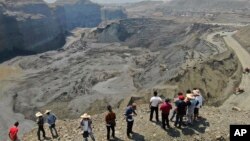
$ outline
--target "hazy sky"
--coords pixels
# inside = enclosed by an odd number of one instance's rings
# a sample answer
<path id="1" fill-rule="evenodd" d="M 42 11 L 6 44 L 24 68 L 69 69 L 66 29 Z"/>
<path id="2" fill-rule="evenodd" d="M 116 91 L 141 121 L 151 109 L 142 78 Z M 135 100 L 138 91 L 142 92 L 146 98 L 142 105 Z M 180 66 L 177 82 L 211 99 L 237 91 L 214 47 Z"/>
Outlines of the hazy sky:
<path id="1" fill-rule="evenodd" d="M 99 3 L 122 3 L 133 2 L 137 2 L 142 1 L 144 0 L 91 0 L 91 1 Z M 50 3 L 56 2 L 55 1 L 57 0 L 43 0 Z M 148 1 L 158 1 L 156 0 L 145 0 Z M 164 0 L 162 1 L 166 1 L 168 0 Z"/>

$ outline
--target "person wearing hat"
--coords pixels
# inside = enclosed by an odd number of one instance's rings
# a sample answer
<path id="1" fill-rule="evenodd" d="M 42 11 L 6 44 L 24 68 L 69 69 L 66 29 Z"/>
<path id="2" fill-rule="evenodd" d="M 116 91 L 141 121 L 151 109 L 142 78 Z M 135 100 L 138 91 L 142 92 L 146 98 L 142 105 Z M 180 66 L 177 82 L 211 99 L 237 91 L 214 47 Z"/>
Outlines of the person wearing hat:
<path id="1" fill-rule="evenodd" d="M 157 91 L 154 91 L 154 95 L 155 96 L 151 97 L 150 102 L 150 121 L 152 121 L 154 111 L 156 115 L 156 121 L 159 122 L 159 120 L 158 116 L 159 118 L 158 114 L 159 104 L 162 103 L 162 99 L 158 96 L 156 95 L 158 95 Z"/>
<path id="2" fill-rule="evenodd" d="M 185 114 L 186 116 L 186 109 L 187 105 L 185 101 L 184 102 L 185 98 L 183 95 L 180 95 L 179 98 L 180 99 L 176 101 L 177 112 L 176 119 L 174 126 L 177 127 L 178 123 L 180 125 L 178 126 L 180 129 L 183 124 L 183 118 Z"/>
<path id="3" fill-rule="evenodd" d="M 110 130 L 112 130 L 112 137 L 115 138 L 115 132 L 116 120 L 115 122 L 116 118 L 116 114 L 112 111 L 112 107 L 109 105 L 107 107 L 108 113 L 105 118 L 107 130 L 107 140 L 110 140 Z"/>
<path id="4" fill-rule="evenodd" d="M 186 112 L 187 118 L 187 124 L 191 124 L 193 123 L 194 115 L 194 110 L 196 106 L 197 106 L 199 102 L 195 99 L 195 97 L 191 91 L 192 90 L 187 90 L 187 94 L 186 95 L 187 99 L 186 104 L 187 102 L 187 114 Z"/>
<path id="5" fill-rule="evenodd" d="M 172 105 L 169 103 L 170 101 L 171 100 L 167 98 L 164 103 L 160 106 L 160 110 L 162 111 L 162 128 L 165 129 L 167 128 L 165 126 L 166 124 L 169 129 L 170 127 L 169 122 L 169 118 L 168 118 L 170 110 L 172 109 Z"/>
<path id="6" fill-rule="evenodd" d="M 57 118 L 53 113 L 52 115 L 51 110 L 46 110 L 45 113 L 47 116 L 47 123 L 49 124 L 49 128 L 52 136 L 53 138 L 58 137 L 58 133 L 57 132 L 55 123 L 56 123 Z M 53 129 L 55 133 L 55 134 L 54 136 Z"/>
<path id="7" fill-rule="evenodd" d="M 83 137 L 85 141 L 89 141 L 88 140 L 89 135 L 93 141 L 95 141 L 95 140 L 92 130 L 92 126 L 91 128 L 92 123 L 91 116 L 86 113 L 84 113 L 81 117 L 82 119 L 80 123 L 80 127 L 82 128 L 83 133 Z"/>
<path id="8" fill-rule="evenodd" d="M 197 100 L 199 102 L 198 105 L 197 104 L 194 110 L 194 120 L 197 120 L 199 115 L 199 110 L 202 106 L 203 102 L 203 98 L 201 94 L 200 93 L 199 89 L 195 88 L 193 90 L 194 97 L 195 95 L 195 100 Z"/>
<path id="9" fill-rule="evenodd" d="M 130 134 L 134 132 L 132 130 L 134 121 L 133 116 L 135 116 L 138 114 L 135 112 L 136 108 L 136 103 L 132 103 L 134 104 L 128 106 L 126 109 L 125 114 L 124 114 L 126 119 L 127 125 L 127 137 L 131 138 Z"/>
<path id="10" fill-rule="evenodd" d="M 44 121 L 43 114 L 41 112 L 37 112 L 35 115 L 37 117 L 37 121 L 38 127 L 37 136 L 39 141 L 41 140 L 40 135 L 40 133 L 41 131 L 45 140 L 46 138 L 44 127 Z"/>
<path id="11" fill-rule="evenodd" d="M 18 138 L 17 133 L 18 135 L 19 128 L 18 130 L 19 122 L 15 122 L 13 128 L 12 126 L 9 130 L 9 137 L 11 141 L 19 141 Z"/>

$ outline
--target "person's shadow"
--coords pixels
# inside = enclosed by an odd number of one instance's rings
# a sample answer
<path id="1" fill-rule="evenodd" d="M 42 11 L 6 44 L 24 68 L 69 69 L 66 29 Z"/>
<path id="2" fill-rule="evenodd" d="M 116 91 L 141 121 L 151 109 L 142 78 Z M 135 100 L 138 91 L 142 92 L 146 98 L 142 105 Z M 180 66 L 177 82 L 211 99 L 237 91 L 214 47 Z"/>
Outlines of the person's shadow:
<path id="1" fill-rule="evenodd" d="M 210 126 L 210 123 L 205 119 L 207 118 L 202 118 L 201 116 L 198 121 L 194 121 L 193 124 L 194 125 L 186 126 L 186 127 L 182 129 L 182 133 L 185 135 L 192 135 L 198 133 L 196 132 L 201 133 L 205 133 L 206 128 Z"/>
<path id="2" fill-rule="evenodd" d="M 171 127 L 171 128 L 166 127 L 166 129 L 161 129 L 164 130 L 165 130 L 169 136 L 174 137 L 180 137 L 180 131 L 179 131 L 175 128 Z M 161 127 L 162 125 L 162 123 L 161 122 L 151 121 L 152 122 Z"/>
<path id="3" fill-rule="evenodd" d="M 196 122 L 195 120 L 193 126 L 190 127 L 197 131 L 201 133 L 205 133 L 205 129 L 210 126 L 210 124 L 207 120 L 206 118 L 200 117 Z"/>
<path id="4" fill-rule="evenodd" d="M 110 141 L 126 141 L 124 140 L 123 140 L 117 137 L 114 138 L 109 140 Z"/>
<path id="5" fill-rule="evenodd" d="M 180 137 L 180 131 L 175 128 L 171 127 L 172 128 L 166 128 L 166 130 L 165 130 L 169 136 L 174 137 Z"/>
<path id="6" fill-rule="evenodd" d="M 145 141 L 145 140 L 144 136 L 138 133 L 135 133 L 135 131 L 132 135 L 131 139 L 135 141 Z"/>

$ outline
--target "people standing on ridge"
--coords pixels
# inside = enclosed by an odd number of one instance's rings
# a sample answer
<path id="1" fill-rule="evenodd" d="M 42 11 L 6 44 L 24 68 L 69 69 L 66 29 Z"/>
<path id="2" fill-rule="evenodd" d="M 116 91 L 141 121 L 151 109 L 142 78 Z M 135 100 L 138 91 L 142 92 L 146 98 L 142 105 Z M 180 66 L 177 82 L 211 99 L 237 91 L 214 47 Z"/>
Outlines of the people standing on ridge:
<path id="1" fill-rule="evenodd" d="M 165 129 L 167 128 L 165 126 L 167 125 L 168 128 L 170 128 L 169 121 L 169 116 L 168 118 L 170 110 L 172 109 L 172 105 L 168 102 L 170 102 L 170 99 L 167 98 L 164 103 L 160 106 L 160 110 L 162 111 L 162 128 Z"/>
<path id="2" fill-rule="evenodd" d="M 116 118 L 116 114 L 112 111 L 112 107 L 109 105 L 107 107 L 108 113 L 105 118 L 107 130 L 107 140 L 110 140 L 110 130 L 112 130 L 112 137 L 115 138 L 115 132 L 116 120 L 115 122 Z"/>
<path id="3" fill-rule="evenodd" d="M 18 136 L 17 136 L 19 129 L 18 130 L 19 122 L 15 122 L 13 128 L 12 126 L 9 130 L 9 137 L 11 141 L 18 141 Z"/>
<path id="4" fill-rule="evenodd" d="M 170 121 L 174 122 L 173 121 L 173 120 L 177 112 L 177 108 L 176 104 L 174 105 L 176 106 L 175 109 L 174 108 L 173 113 L 170 119 Z M 179 100 L 179 96 L 183 96 L 183 93 L 182 92 L 178 92 L 178 94 L 176 98 L 174 98 L 174 103 L 175 103 L 177 103 L 175 102 Z"/>
<path id="5" fill-rule="evenodd" d="M 80 129 L 81 127 L 83 132 L 82 134 L 85 141 L 89 141 L 88 140 L 89 135 L 93 141 L 95 141 L 95 140 L 92 130 L 92 125 L 91 127 L 92 123 L 91 116 L 86 113 L 84 113 L 81 117 L 82 119 L 80 123 Z"/>
<path id="6" fill-rule="evenodd" d="M 37 112 L 35 115 L 37 118 L 38 129 L 37 134 L 38 140 L 41 140 L 40 136 L 40 132 L 42 132 L 44 140 L 45 138 L 46 140 L 46 136 L 44 128 L 44 118 L 42 113 L 41 112 Z"/>
<path id="7" fill-rule="evenodd" d="M 159 122 L 159 118 L 157 117 L 159 117 L 158 113 L 159 109 L 158 111 L 159 107 L 159 104 L 162 103 L 162 99 L 158 96 L 156 95 L 159 94 L 155 91 L 154 90 L 154 95 L 150 100 L 150 121 L 152 121 L 154 111 L 156 115 L 156 121 Z"/>
<path id="8" fill-rule="evenodd" d="M 196 100 L 194 96 L 191 92 L 191 90 L 187 90 L 186 94 L 187 100 L 187 109 L 186 113 L 187 117 L 187 124 L 191 125 L 193 124 L 194 114 L 194 110 L 196 106 L 197 106 L 199 102 Z"/>
<path id="9" fill-rule="evenodd" d="M 199 89 L 195 88 L 193 89 L 193 93 L 195 97 L 195 99 L 199 102 L 197 106 L 195 107 L 194 112 L 194 120 L 197 120 L 199 116 L 199 110 L 202 106 L 203 102 L 203 98 L 201 94 L 200 93 Z"/>
<path id="10" fill-rule="evenodd" d="M 135 112 L 136 108 L 136 103 L 132 103 L 134 104 L 128 106 L 126 109 L 125 114 L 124 114 L 126 119 L 127 125 L 127 137 L 131 138 L 130 134 L 133 133 L 133 129 L 132 131 L 134 121 L 133 116 L 135 116 L 138 114 Z"/>
<path id="11" fill-rule="evenodd" d="M 47 116 L 47 123 L 49 124 L 49 128 L 52 136 L 53 138 L 58 137 L 58 133 L 57 132 L 55 123 L 56 123 L 57 118 L 53 113 L 52 115 L 51 110 L 46 110 L 45 113 Z M 55 133 L 55 134 L 54 136 L 53 129 Z"/>
<path id="12" fill-rule="evenodd" d="M 176 120 L 174 126 L 177 127 L 177 124 L 180 129 L 183 124 L 183 118 L 185 114 L 186 116 L 186 109 L 187 105 L 185 101 L 184 102 L 185 98 L 183 95 L 180 95 L 179 98 L 180 99 L 175 102 L 177 107 L 177 111 Z"/>

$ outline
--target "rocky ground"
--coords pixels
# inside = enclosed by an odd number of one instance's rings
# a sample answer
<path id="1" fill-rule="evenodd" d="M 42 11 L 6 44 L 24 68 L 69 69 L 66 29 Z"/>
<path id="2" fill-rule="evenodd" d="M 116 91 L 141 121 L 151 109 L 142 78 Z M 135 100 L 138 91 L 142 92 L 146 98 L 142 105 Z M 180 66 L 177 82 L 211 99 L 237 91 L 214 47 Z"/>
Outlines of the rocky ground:
<path id="1" fill-rule="evenodd" d="M 142 97 L 144 102 L 148 100 L 151 95 L 152 88 L 158 90 L 163 97 L 168 97 L 173 98 L 176 93 L 198 85 L 201 89 L 208 104 L 220 103 L 218 97 L 227 97 L 232 90 L 234 85 L 239 84 L 239 69 L 241 68 L 235 55 L 229 50 L 225 49 L 225 44 L 219 40 L 222 44 L 219 48 L 215 45 L 213 39 L 208 40 L 207 36 L 214 31 L 224 29 L 218 26 L 203 24 L 183 24 L 169 20 L 141 19 L 128 19 L 91 29 L 81 29 L 73 31 L 72 35 L 64 47 L 60 49 L 36 55 L 21 57 L 17 57 L 4 63 L 5 66 L 18 66 L 22 72 L 19 82 L 13 82 L 14 86 L 4 92 L 2 101 L 9 101 L 10 112 L 22 113 L 22 119 L 34 120 L 34 113 L 48 109 L 54 110 L 60 119 L 74 119 L 79 117 L 82 113 L 87 111 L 93 114 L 103 112 L 108 103 L 115 107 L 119 107 L 123 99 L 133 94 Z M 219 79 L 211 80 L 211 76 Z M 228 90 L 227 82 L 231 82 Z M 191 84 L 187 80 L 193 81 Z M 30 128 L 34 124 L 29 124 Z"/>
<path id="2" fill-rule="evenodd" d="M 83 113 L 87 112 L 93 115 L 94 127 L 94 132 L 98 141 L 105 140 L 104 110 L 107 104 L 112 104 L 118 116 L 117 123 L 117 140 L 129 140 L 125 135 L 125 122 L 123 116 L 124 109 L 128 102 L 127 99 L 134 95 L 132 99 L 138 103 L 138 115 L 135 124 L 133 139 L 137 141 L 150 140 L 229 140 L 229 124 L 247 124 L 249 116 L 248 95 L 250 91 L 247 86 L 250 82 L 249 75 L 242 75 L 242 68 L 250 67 L 249 60 L 250 56 L 242 46 L 249 50 L 248 33 L 250 27 L 243 27 L 234 36 L 240 44 L 232 37 L 233 33 L 228 31 L 239 29 L 238 22 L 243 22 L 239 25 L 246 25 L 249 20 L 249 1 L 206 1 L 199 3 L 195 0 L 190 0 L 189 5 L 185 1 L 177 0 L 170 2 L 142 2 L 134 4 L 126 4 L 125 8 L 129 18 L 117 21 L 106 21 L 105 17 L 109 19 L 113 18 L 104 14 L 106 10 L 101 11 L 97 10 L 98 16 L 92 16 L 98 18 L 98 22 L 94 19 L 95 26 L 101 19 L 105 21 L 99 27 L 91 28 L 76 29 L 70 33 L 63 48 L 35 55 L 18 57 L 2 63 L 0 67 L 0 111 L 5 114 L 0 114 L 0 140 L 7 140 L 7 128 L 16 120 L 20 121 L 20 136 L 35 126 L 34 112 L 50 109 L 55 112 L 59 119 L 58 124 L 59 138 L 53 140 L 83 140 L 78 127 L 79 121 L 78 117 Z M 147 103 L 153 90 L 157 90 L 162 97 L 173 98 L 178 91 L 184 91 L 194 87 L 199 87 L 205 99 L 205 105 L 201 111 L 202 119 L 190 127 L 185 127 L 181 129 L 173 128 L 163 131 L 158 123 L 148 121 L 149 111 Z M 33 28 L 29 28 L 25 22 L 16 22 L 25 18 L 37 21 L 36 17 L 29 18 L 30 15 L 25 15 L 20 20 L 16 14 L 21 14 L 9 11 L 5 13 L 6 5 L 0 0 L 0 18 L 4 20 L 10 16 L 14 18 L 11 25 L 7 22 L 1 25 L 1 29 L 14 25 L 13 32 L 3 32 L 0 36 L 8 39 L 8 44 L 15 46 L 20 46 L 19 40 L 9 35 L 21 35 L 15 32 L 17 26 L 27 28 L 33 32 Z M 77 11 L 86 16 L 86 12 L 81 13 L 82 5 L 72 8 L 68 1 L 62 0 L 54 5 L 46 6 L 44 8 L 60 9 L 62 5 L 67 3 L 67 18 L 66 29 L 71 29 L 80 26 L 89 27 L 91 22 L 87 24 L 85 18 L 76 18 L 79 13 L 73 13 Z M 49 27 L 60 27 L 52 22 L 56 19 L 39 22 L 35 25 L 42 29 Z M 39 32 L 30 38 L 28 30 L 23 30 L 22 34 L 33 46 L 35 39 L 41 39 Z M 29 141 L 36 140 L 36 128 L 24 136 L 23 141 Z M 246 89 L 246 92 L 239 95 L 232 95 L 232 92 L 237 85 Z M 35 12 L 39 11 L 34 3 L 30 12 Z M 107 12 L 117 17 L 117 10 L 112 10 Z M 124 15 L 124 9 L 119 6 L 118 13 Z M 82 0 L 79 4 L 90 4 L 89 0 Z M 66 16 L 60 14 L 61 10 L 55 10 L 60 17 Z M 17 11 L 23 9 L 13 4 Z M 40 30 L 46 33 L 51 30 Z M 70 23 L 77 21 L 81 24 Z M 47 33 L 43 37 L 47 39 Z"/>
<path id="3" fill-rule="evenodd" d="M 115 110 L 117 117 L 116 137 L 117 137 L 116 141 L 127 141 L 131 140 L 138 141 L 167 141 L 171 140 L 180 141 L 204 141 L 202 140 L 211 141 L 218 141 L 229 140 L 229 125 L 234 124 L 247 124 L 250 113 L 246 111 L 237 111 L 233 110 L 229 106 L 227 110 L 223 110 L 219 108 L 204 106 L 200 111 L 202 118 L 197 121 L 191 126 L 186 126 L 180 129 L 173 126 L 173 122 L 170 123 L 171 127 L 170 129 L 164 130 L 161 128 L 161 124 L 154 121 L 152 122 L 149 121 L 149 112 L 148 104 L 143 104 L 138 106 L 137 110 L 138 116 L 135 117 L 135 122 L 133 131 L 136 132 L 132 135 L 132 139 L 127 138 L 126 133 L 126 122 L 123 115 L 124 107 Z M 46 125 L 46 132 L 49 140 L 77 141 L 82 140 L 81 131 L 78 127 L 79 127 L 80 118 L 73 120 L 60 120 L 57 124 L 57 128 L 59 132 L 59 137 L 55 139 L 52 139 L 49 131 Z M 101 114 L 97 114 L 92 116 L 93 124 L 93 130 L 95 137 L 97 141 L 102 141 L 106 140 L 106 129 L 104 121 L 105 113 Z M 33 129 L 30 133 L 26 134 L 23 139 L 25 141 L 36 141 L 36 133 L 37 129 Z"/>

